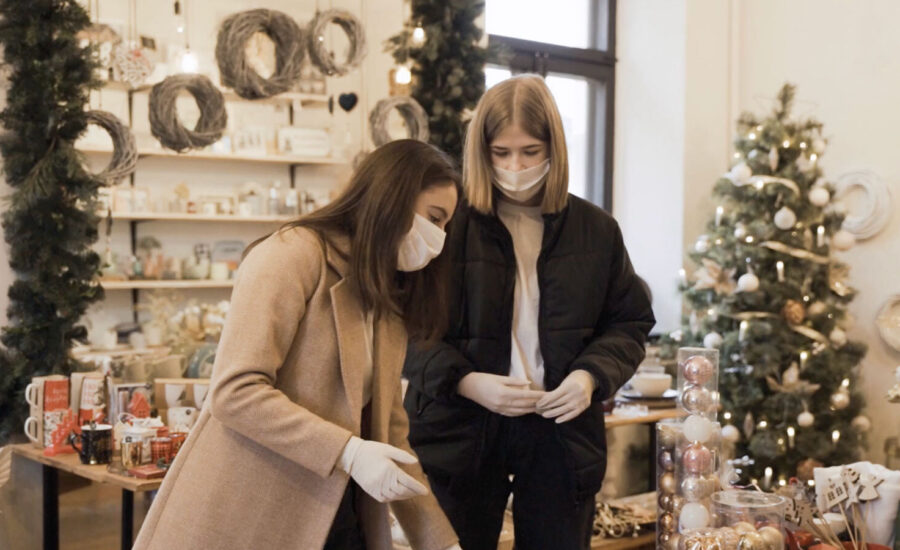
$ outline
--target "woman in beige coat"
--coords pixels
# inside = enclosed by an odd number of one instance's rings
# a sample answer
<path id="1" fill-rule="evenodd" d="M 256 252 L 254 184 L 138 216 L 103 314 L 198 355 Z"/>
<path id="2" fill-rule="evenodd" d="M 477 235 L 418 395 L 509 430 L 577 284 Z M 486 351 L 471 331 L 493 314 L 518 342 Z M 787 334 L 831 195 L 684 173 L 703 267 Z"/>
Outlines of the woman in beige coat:
<path id="1" fill-rule="evenodd" d="M 428 489 L 427 482 L 407 442 L 408 421 L 401 403 L 400 375 L 408 337 L 426 340 L 439 338 L 446 309 L 442 280 L 444 271 L 443 230 L 456 208 L 460 178 L 450 158 L 430 145 L 403 139 L 378 148 L 363 161 L 342 195 L 326 207 L 291 224 L 251 247 L 240 268 L 214 366 L 211 393 L 191 434 L 168 473 L 134 546 L 139 550 L 208 549 L 391 549 L 388 501 L 414 548 L 439 550 L 458 548 L 456 535 Z"/>

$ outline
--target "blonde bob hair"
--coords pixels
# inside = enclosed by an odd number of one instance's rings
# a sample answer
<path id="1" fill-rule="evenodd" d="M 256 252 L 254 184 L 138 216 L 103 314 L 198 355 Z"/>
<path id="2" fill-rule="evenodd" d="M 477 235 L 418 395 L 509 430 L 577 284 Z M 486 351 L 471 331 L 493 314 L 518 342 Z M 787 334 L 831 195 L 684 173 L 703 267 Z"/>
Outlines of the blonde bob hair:
<path id="1" fill-rule="evenodd" d="M 493 214 L 494 207 L 493 171 L 490 150 L 491 143 L 502 131 L 511 125 L 516 124 L 529 135 L 547 144 L 550 163 L 541 206 L 543 213 L 558 213 L 566 207 L 568 194 L 568 172 L 567 151 L 563 127 L 557 106 L 549 89 L 542 78 L 536 75 L 518 75 L 499 83 L 488 90 L 481 98 L 468 128 L 464 153 L 463 182 L 469 204 L 477 211 L 484 214 Z"/>

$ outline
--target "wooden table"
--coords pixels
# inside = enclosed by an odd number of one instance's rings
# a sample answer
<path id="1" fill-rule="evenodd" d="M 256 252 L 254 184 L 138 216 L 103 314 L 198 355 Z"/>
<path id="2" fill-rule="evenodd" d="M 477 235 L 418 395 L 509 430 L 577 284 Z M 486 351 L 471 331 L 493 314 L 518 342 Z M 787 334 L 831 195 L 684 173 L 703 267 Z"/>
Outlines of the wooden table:
<path id="1" fill-rule="evenodd" d="M 134 532 L 134 493 L 156 490 L 162 484 L 162 479 L 144 480 L 108 472 L 106 465 L 82 465 L 77 454 L 64 454 L 53 457 L 44 456 L 43 451 L 30 444 L 12 445 L 12 453 L 42 464 L 43 474 L 43 549 L 48 550 L 59 550 L 59 513 L 58 472 L 62 470 L 92 481 L 109 484 L 121 488 L 122 492 L 121 549 L 126 550 L 132 548 Z"/>

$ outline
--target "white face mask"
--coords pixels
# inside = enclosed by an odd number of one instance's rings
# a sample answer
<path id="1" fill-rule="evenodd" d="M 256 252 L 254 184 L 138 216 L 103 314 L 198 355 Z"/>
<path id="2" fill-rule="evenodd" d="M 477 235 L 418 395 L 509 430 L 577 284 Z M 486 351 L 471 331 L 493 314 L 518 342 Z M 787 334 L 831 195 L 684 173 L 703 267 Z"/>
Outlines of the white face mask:
<path id="1" fill-rule="evenodd" d="M 521 202 L 531 199 L 541 190 L 543 182 L 550 169 L 550 158 L 537 165 L 517 172 L 506 170 L 494 165 L 495 178 L 495 184 L 503 194 L 513 200 Z"/>
<path id="2" fill-rule="evenodd" d="M 446 235 L 442 229 L 419 214 L 415 214 L 412 227 L 401 243 L 398 252 L 398 270 L 406 272 L 416 271 L 425 267 L 431 260 L 439 255 L 442 251 Z"/>

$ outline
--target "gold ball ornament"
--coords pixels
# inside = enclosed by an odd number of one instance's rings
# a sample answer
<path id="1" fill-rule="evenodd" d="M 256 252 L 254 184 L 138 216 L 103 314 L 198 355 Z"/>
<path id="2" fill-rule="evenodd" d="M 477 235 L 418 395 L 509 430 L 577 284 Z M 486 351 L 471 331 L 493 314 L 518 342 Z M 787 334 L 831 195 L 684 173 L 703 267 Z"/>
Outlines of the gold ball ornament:
<path id="1" fill-rule="evenodd" d="M 742 534 L 738 544 L 738 550 L 768 550 L 768 544 L 761 534 L 755 532 L 746 532 Z"/>
<path id="2" fill-rule="evenodd" d="M 719 538 L 722 544 L 722 550 L 737 550 L 738 544 L 740 540 L 740 533 L 730 527 L 724 527 L 719 530 Z"/>
<path id="3" fill-rule="evenodd" d="M 659 519 L 659 525 L 662 530 L 668 532 L 674 531 L 677 526 L 677 523 L 673 514 L 669 512 L 666 512 L 661 515 Z"/>
<path id="4" fill-rule="evenodd" d="M 669 536 L 668 543 L 662 547 L 666 550 L 678 550 L 680 545 L 681 537 L 678 533 L 674 533 Z"/>
<path id="5" fill-rule="evenodd" d="M 674 495 L 665 493 L 661 493 L 658 498 L 658 503 L 659 509 L 669 512 L 673 511 L 673 500 Z"/>
<path id="6" fill-rule="evenodd" d="M 809 458 L 800 462 L 797 467 L 797 478 L 804 482 L 808 482 L 814 478 L 813 472 L 815 468 L 820 468 L 824 466 L 823 462 L 810 458 Z"/>
<path id="7" fill-rule="evenodd" d="M 838 391 L 830 396 L 830 402 L 833 407 L 838 410 L 842 410 L 849 406 L 850 402 L 850 394 L 846 391 Z"/>
<path id="8" fill-rule="evenodd" d="M 760 528 L 759 533 L 761 535 L 768 545 L 769 550 L 783 550 L 785 545 L 784 537 L 782 533 L 779 529 L 769 525 Z"/>
<path id="9" fill-rule="evenodd" d="M 756 532 L 755 526 L 750 523 L 745 521 L 741 521 L 734 524 L 732 527 L 735 531 L 741 534 L 751 532 Z"/>
<path id="10" fill-rule="evenodd" d="M 674 474 L 670 472 L 666 472 L 660 476 L 659 481 L 659 487 L 662 492 L 669 494 L 673 494 L 676 490 L 677 486 L 676 480 Z"/>
<path id="11" fill-rule="evenodd" d="M 798 325 L 803 322 L 805 315 L 805 309 L 802 303 L 796 300 L 787 300 L 782 309 L 782 315 L 789 324 L 794 325 Z"/>

